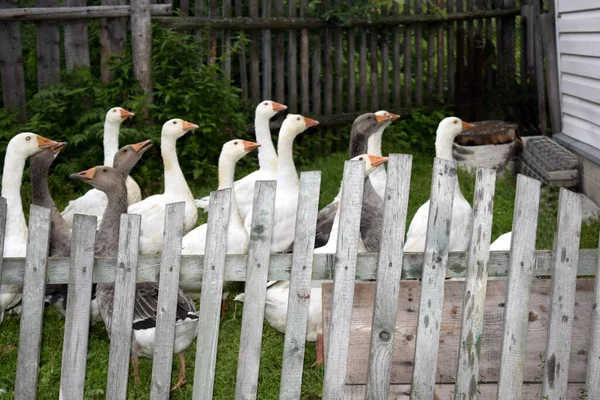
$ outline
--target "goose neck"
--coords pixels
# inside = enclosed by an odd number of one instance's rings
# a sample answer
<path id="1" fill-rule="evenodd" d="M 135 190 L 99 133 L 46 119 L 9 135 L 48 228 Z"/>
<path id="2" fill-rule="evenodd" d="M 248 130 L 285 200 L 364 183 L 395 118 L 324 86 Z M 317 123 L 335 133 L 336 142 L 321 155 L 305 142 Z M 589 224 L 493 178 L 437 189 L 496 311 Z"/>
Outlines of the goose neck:
<path id="1" fill-rule="evenodd" d="M 436 135 L 435 150 L 436 148 L 436 157 L 442 159 L 449 161 L 454 161 L 452 152 L 454 137 L 443 132 L 438 131 Z"/>
<path id="2" fill-rule="evenodd" d="M 6 237 L 14 236 L 27 231 L 22 205 L 21 192 L 21 182 L 26 159 L 25 158 L 15 154 L 8 148 L 6 153 L 2 178 L 2 189 L 1 194 L 7 201 L 7 214 Z"/>
<path id="3" fill-rule="evenodd" d="M 30 165 L 31 173 L 30 177 L 32 192 L 32 204 L 49 208 L 54 208 L 54 203 L 49 190 L 48 179 L 49 169 L 44 167 L 36 167 L 32 158 Z"/>
<path id="4" fill-rule="evenodd" d="M 119 140 L 120 124 L 112 122 L 105 122 L 104 127 L 103 146 L 104 144 L 104 165 L 112 167 L 113 165 L 115 155 L 118 151 L 119 144 Z"/>
<path id="5" fill-rule="evenodd" d="M 255 133 L 257 142 L 262 146 L 258 148 L 258 154 L 259 166 L 261 170 L 265 170 L 275 172 L 277 167 L 277 155 L 273 143 L 269 123 L 269 119 L 260 116 L 256 116 L 255 121 Z"/>
<path id="6" fill-rule="evenodd" d="M 353 158 L 359 155 L 367 153 L 368 149 L 368 141 L 366 135 L 362 133 L 355 133 L 351 135 L 350 150 L 350 158 Z"/>
<path id="7" fill-rule="evenodd" d="M 368 140 L 367 150 L 367 154 L 371 155 L 380 156 L 382 155 L 382 134 L 386 127 L 380 127 L 378 131 L 371 135 Z"/>
<path id="8" fill-rule="evenodd" d="M 284 131 L 280 133 L 278 144 L 278 159 L 277 178 L 278 186 L 282 184 L 290 185 L 288 184 L 299 185 L 299 180 L 293 158 L 293 143 L 296 135 L 292 134 L 289 132 Z"/>
<path id="9" fill-rule="evenodd" d="M 164 167 L 164 176 L 165 194 L 181 195 L 183 193 L 188 194 L 191 198 L 191 193 L 179 164 L 176 148 L 176 139 L 162 136 L 161 141 L 161 151 Z"/>
<path id="10" fill-rule="evenodd" d="M 219 176 L 218 179 L 219 181 L 218 190 L 230 189 L 231 202 L 230 206 L 229 229 L 233 228 L 237 231 L 245 229 L 243 225 L 243 221 L 239 213 L 239 211 L 234 190 L 234 177 L 236 161 L 222 154 L 219 159 L 218 172 Z"/>
<path id="11" fill-rule="evenodd" d="M 121 214 L 127 213 L 128 206 L 126 185 L 124 179 L 110 191 L 105 192 L 108 199 L 108 203 L 103 215 L 99 230 L 97 234 L 96 245 L 96 249 L 97 255 L 107 256 L 111 256 L 115 255 L 118 247 L 118 240 Z"/>

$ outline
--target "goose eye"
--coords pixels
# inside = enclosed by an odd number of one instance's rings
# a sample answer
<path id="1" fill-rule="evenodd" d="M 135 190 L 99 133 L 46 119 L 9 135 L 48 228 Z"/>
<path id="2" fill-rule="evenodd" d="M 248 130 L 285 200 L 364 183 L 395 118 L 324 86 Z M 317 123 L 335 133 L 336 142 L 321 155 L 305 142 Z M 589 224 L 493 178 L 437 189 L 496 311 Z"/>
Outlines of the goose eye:
<path id="1" fill-rule="evenodd" d="M 269 104 L 265 102 L 263 105 L 266 106 Z"/>
<path id="2" fill-rule="evenodd" d="M 366 118 L 370 120 L 372 118 L 369 116 Z"/>
<path id="3" fill-rule="evenodd" d="M 26 136 L 26 138 L 24 138 L 28 141 L 32 139 L 31 138 L 30 136 Z"/>
<path id="4" fill-rule="evenodd" d="M 453 124 L 457 124 L 458 122 L 459 121 L 455 120 L 454 119 Z"/>
<path id="5" fill-rule="evenodd" d="M 178 121 L 173 121 L 173 124 L 176 124 L 177 122 Z"/>
<path id="6" fill-rule="evenodd" d="M 298 122 L 300 119 L 300 117 L 298 117 L 297 120 Z"/>
<path id="7" fill-rule="evenodd" d="M 238 144 L 237 140 L 235 143 L 234 141 L 234 145 L 238 145 Z"/>
<path id="8" fill-rule="evenodd" d="M 125 154 L 128 150 L 129 149 L 124 149 L 123 151 Z"/>
<path id="9" fill-rule="evenodd" d="M 364 160 L 364 158 L 362 157 L 360 157 L 359 160 Z"/>

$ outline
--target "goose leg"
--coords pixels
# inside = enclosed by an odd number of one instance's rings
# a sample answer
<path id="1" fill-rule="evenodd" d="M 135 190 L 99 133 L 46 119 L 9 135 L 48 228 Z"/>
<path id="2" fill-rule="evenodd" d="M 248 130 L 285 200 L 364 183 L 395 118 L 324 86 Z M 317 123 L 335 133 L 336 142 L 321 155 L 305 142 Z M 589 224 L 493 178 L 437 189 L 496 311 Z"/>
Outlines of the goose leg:
<path id="1" fill-rule="evenodd" d="M 316 361 L 310 366 L 313 367 L 323 364 L 324 360 L 324 345 L 323 336 L 322 332 L 317 334 L 316 349 Z"/>
<path id="2" fill-rule="evenodd" d="M 134 374 L 134 380 L 136 384 L 139 384 L 140 383 L 139 372 L 139 360 L 137 356 L 132 355 L 131 358 L 132 365 Z"/>
<path id="3" fill-rule="evenodd" d="M 182 352 L 178 354 L 179 360 L 179 369 L 178 380 L 176 384 L 171 388 L 171 391 L 174 391 L 178 389 L 187 382 L 186 381 L 185 375 L 186 377 L 185 357 L 185 353 L 183 350 Z"/>

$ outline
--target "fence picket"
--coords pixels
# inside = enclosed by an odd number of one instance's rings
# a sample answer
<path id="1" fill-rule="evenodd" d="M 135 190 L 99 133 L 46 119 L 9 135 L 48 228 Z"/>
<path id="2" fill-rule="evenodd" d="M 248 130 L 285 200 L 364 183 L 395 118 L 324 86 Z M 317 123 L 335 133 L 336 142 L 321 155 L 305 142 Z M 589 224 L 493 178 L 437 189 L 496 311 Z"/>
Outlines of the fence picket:
<path id="1" fill-rule="evenodd" d="M 479 168 L 477 172 L 475 191 L 473 203 L 474 218 L 467 258 L 467 264 L 462 314 L 461 333 L 459 344 L 456 382 L 454 394 L 456 399 L 475 399 L 478 387 L 473 382 L 477 383 L 479 379 L 479 372 L 480 342 L 483 329 L 483 322 L 487 283 L 490 241 L 492 228 L 493 206 L 496 176 L 495 171 L 491 169 Z"/>
<path id="2" fill-rule="evenodd" d="M 42 326 L 44 307 L 46 269 L 48 256 L 51 224 L 50 209 L 34 205 L 31 205 L 30 209 L 25 272 L 22 302 L 22 312 L 20 324 L 19 340 L 15 386 L 15 399 L 35 399 L 37 394 L 38 372 L 42 334 Z"/>
<path id="3" fill-rule="evenodd" d="M 307 28 L 306 29 L 301 30 L 301 49 L 300 53 L 301 85 L 301 105 L 300 109 L 302 114 L 307 115 L 309 114 L 309 98 L 310 94 L 309 85 L 309 37 Z M 305 12 L 307 8 L 308 0 L 301 0 L 300 5 L 300 16 L 302 19 L 305 15 Z"/>
<path id="4" fill-rule="evenodd" d="M 503 338 L 501 347 L 500 366 L 497 395 L 498 399 L 520 399 L 523 380 L 523 360 L 526 340 L 531 281 L 533 276 L 535 264 L 534 255 L 540 193 L 540 182 L 522 175 L 518 175 L 515 205 L 514 210 L 512 238 L 508 273 L 503 328 Z"/>
<path id="5" fill-rule="evenodd" d="M 371 28 L 369 33 L 370 35 L 370 49 L 369 47 L 371 69 L 370 72 L 371 97 L 370 106 L 372 110 L 378 110 L 379 108 L 378 78 L 379 72 L 378 63 L 379 65 L 378 50 L 378 28 Z"/>
<path id="6" fill-rule="evenodd" d="M 126 399 L 130 356 L 131 352 L 131 340 L 133 328 L 133 316 L 135 300 L 139 242 L 141 221 L 141 216 L 134 214 L 122 214 L 120 220 L 118 253 L 116 267 L 116 275 L 114 283 L 114 289 L 113 310 L 119 310 L 119 312 L 113 312 L 110 328 L 110 348 L 108 370 L 108 378 L 106 392 L 108 399 Z"/>
<path id="7" fill-rule="evenodd" d="M 416 105 L 420 107 L 423 103 L 423 58 L 422 53 L 423 29 L 421 25 L 417 25 L 415 29 L 415 54 L 416 62 L 415 87 L 415 91 Z M 415 12 L 417 15 L 422 14 L 422 0 L 415 0 Z"/>
<path id="8" fill-rule="evenodd" d="M 175 332 L 175 325 L 178 293 L 179 289 L 179 279 L 181 260 L 181 246 L 183 234 L 183 227 L 185 206 L 185 202 L 167 204 L 165 211 L 164 245 L 161 259 L 160 276 L 159 281 L 160 285 L 156 318 L 156 325 L 152 372 L 151 399 L 168 399 L 170 391 L 173 351 Z"/>
<path id="9" fill-rule="evenodd" d="M 355 111 L 356 107 L 356 80 L 355 45 L 355 29 L 349 28 L 347 31 L 347 76 L 348 82 L 346 99 L 347 107 L 346 111 L 351 112 Z"/>
<path id="10" fill-rule="evenodd" d="M 361 110 L 365 110 L 367 106 L 367 42 L 367 30 L 364 28 L 359 28 L 360 45 L 359 58 L 359 106 Z"/>
<path id="11" fill-rule="evenodd" d="M 288 106 L 288 111 L 292 113 L 297 113 L 299 112 L 297 104 L 298 83 L 297 76 L 297 32 L 294 30 L 290 30 L 288 37 L 288 69 L 287 73 L 288 79 L 287 91 L 288 95 L 286 98 L 286 102 Z M 292 18 L 296 16 L 296 0 L 288 0 L 288 16 Z"/>
<path id="12" fill-rule="evenodd" d="M 285 96 L 285 58 L 283 55 L 275 57 L 275 100 L 279 102 L 284 102 Z M 280 52 L 284 53 L 285 45 L 285 33 L 280 31 L 275 33 L 276 37 L 276 43 L 275 47 L 278 53 Z M 274 13 L 276 17 L 284 17 L 283 8 L 283 2 L 279 1 L 275 1 L 274 8 Z"/>
<path id="13" fill-rule="evenodd" d="M 236 385 L 236 399 L 255 399 L 257 395 L 258 375 L 259 369 L 267 280 L 268 274 L 274 210 L 276 189 L 276 181 L 257 181 L 255 186 L 252 219 L 252 224 L 248 254 L 248 263 L 246 279 L 246 291 L 242 324 Z"/>
<path id="14" fill-rule="evenodd" d="M 25 120 L 26 116 L 24 107 L 26 102 L 25 85 L 25 80 L 21 39 L 20 22 L 9 22 L 7 23 L 0 23 L 0 75 L 2 79 L 2 86 L 3 106 L 6 108 L 18 108 L 20 113 L 20 119 Z M 18 3 L 12 0 L 0 0 L 0 9 L 17 7 Z"/>
<path id="15" fill-rule="evenodd" d="M 227 234 L 230 212 L 232 189 L 211 192 L 206 239 L 206 253 L 204 261 L 204 271 L 202 281 L 201 299 L 199 312 L 198 331 L 194 380 L 193 398 L 199 400 L 204 399 L 209 400 L 213 398 L 215 372 L 222 297 L 223 280 L 225 265 L 225 256 L 227 249 Z"/>
<path id="16" fill-rule="evenodd" d="M 109 82 L 114 75 L 107 64 L 113 56 L 119 53 L 123 50 L 128 38 L 127 18 L 100 19 L 100 33 L 101 59 L 100 63 L 101 71 L 101 78 L 104 83 Z M 126 5 L 125 0 L 102 0 L 101 5 Z"/>
<path id="17" fill-rule="evenodd" d="M 151 18 L 150 13 L 150 4 L 149 0 L 130 0 L 131 12 L 130 20 L 132 41 L 132 48 L 135 79 L 139 82 L 145 94 L 151 93 L 153 89 L 152 80 L 152 66 L 151 62 L 152 46 Z"/>
<path id="18" fill-rule="evenodd" d="M 67 315 L 65 320 L 60 387 L 60 400 L 82 399 L 84 394 L 85 373 L 87 358 L 87 352 L 92 284 L 94 268 L 94 257 L 97 221 L 97 217 L 93 216 L 75 214 L 72 232 L 72 246 L 69 269 Z"/>
<path id="19" fill-rule="evenodd" d="M 294 247 L 290 283 L 282 367 L 280 391 L 280 400 L 287 399 L 294 400 L 301 397 L 301 389 L 307 328 L 309 305 L 310 301 L 312 268 L 319 197 L 319 192 L 321 180 L 321 171 L 301 172 L 297 217 L 294 238 Z"/>
<path id="20" fill-rule="evenodd" d="M 73 20 L 63 22 L 64 30 L 64 37 L 65 59 L 67 70 L 83 66 L 90 66 L 89 43 L 87 22 L 80 20 Z M 86 6 L 86 0 L 64 0 L 64 7 L 82 7 Z"/>
<path id="21" fill-rule="evenodd" d="M 596 266 L 595 277 L 595 284 L 591 322 L 591 339 L 588 354 L 592 354 L 596 355 L 600 354 L 600 253 L 598 259 Z M 586 389 L 589 399 L 600 398 L 600 357 L 591 357 L 588 359 L 586 383 Z M 599 241 L 599 251 L 600 249 L 600 239 Z"/>
<path id="22" fill-rule="evenodd" d="M 264 30 L 262 40 L 262 65 L 263 69 L 262 74 L 262 99 L 272 99 L 272 49 L 271 45 L 272 39 L 272 35 L 270 30 Z M 263 0 L 262 5 L 262 17 L 271 17 L 271 4 L 272 0 Z M 308 36 L 306 40 L 308 41 Z"/>
<path id="23" fill-rule="evenodd" d="M 239 83 L 242 90 L 242 99 L 246 100 L 250 97 L 248 85 L 247 59 L 246 54 L 246 46 L 242 44 L 239 50 Z M 238 17 L 243 17 L 243 0 L 235 0 L 235 15 Z M 282 101 L 281 99 L 278 101 Z"/>
<path id="24" fill-rule="evenodd" d="M 388 178 L 385 195 L 382 240 L 378 259 L 377 284 L 371 335 L 368 375 L 366 389 L 366 400 L 387 399 L 389 390 L 392 360 L 396 327 L 396 317 L 400 292 L 400 282 L 408 202 L 409 196 L 412 156 L 394 154 L 389 156 L 388 169 Z"/>
<path id="25" fill-rule="evenodd" d="M 327 337 L 325 352 L 325 373 L 323 387 L 323 400 L 343 399 L 350 334 L 350 329 L 354 291 L 354 284 L 356 271 L 358 246 L 360 238 L 360 217 L 362 209 L 362 199 L 364 184 L 364 164 L 359 161 L 345 161 L 340 216 L 340 223 L 334 269 L 334 281 L 333 300 L 331 310 L 331 323 L 329 332 L 323 332 Z"/>
<path id="26" fill-rule="evenodd" d="M 453 162 L 436 158 L 434 161 L 427 231 L 423 267 L 423 274 L 418 317 L 411 398 L 416 399 L 433 399 L 434 391 L 441 320 L 444 300 L 444 285 L 445 273 L 448 257 L 449 235 L 445 232 L 452 221 L 452 211 L 455 188 L 457 184 L 456 168 Z"/>
<path id="27" fill-rule="evenodd" d="M 573 324 L 578 261 L 582 216 L 581 195 L 564 188 L 560 189 L 557 230 L 554 245 L 553 270 L 551 300 L 549 312 L 548 333 L 546 345 L 545 370 L 543 377 L 543 397 L 547 396 L 547 400 L 567 399 L 567 390 L 571 343 L 571 335 Z M 590 357 L 594 357 L 593 352 Z"/>
<path id="28" fill-rule="evenodd" d="M 60 78 L 60 33 L 58 23 L 51 21 L 41 21 L 36 24 L 37 50 L 37 60 L 38 90 L 50 84 L 58 82 Z M 56 7 L 58 4 L 58 0 L 36 0 L 36 7 Z"/>
<path id="29" fill-rule="evenodd" d="M 412 36 L 411 31 L 411 27 L 412 26 L 408 25 L 403 26 L 404 32 L 404 106 L 409 108 L 412 104 L 412 84 L 411 63 L 412 51 L 411 40 Z M 410 1 L 406 1 L 404 4 L 404 15 L 410 15 Z"/>

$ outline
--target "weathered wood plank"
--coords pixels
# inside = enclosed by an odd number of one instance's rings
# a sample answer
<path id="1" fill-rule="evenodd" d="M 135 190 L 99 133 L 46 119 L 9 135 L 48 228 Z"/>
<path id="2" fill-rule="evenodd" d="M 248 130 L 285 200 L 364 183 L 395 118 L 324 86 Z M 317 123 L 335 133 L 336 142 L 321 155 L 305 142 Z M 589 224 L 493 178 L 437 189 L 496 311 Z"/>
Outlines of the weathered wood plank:
<path id="1" fill-rule="evenodd" d="M 262 31 L 262 99 L 272 99 L 272 51 L 271 44 L 272 36 L 271 31 L 267 29 Z M 272 0 L 262 0 L 262 16 L 266 18 L 271 16 L 271 8 Z M 280 56 L 279 51 L 276 54 L 278 59 Z"/>
<path id="2" fill-rule="evenodd" d="M 416 105 L 420 107 L 423 103 L 423 69 L 422 44 L 422 40 L 423 34 L 421 25 L 417 25 L 415 29 L 415 56 L 416 60 L 415 83 L 415 91 Z M 419 15 L 423 13 L 422 6 L 422 0 L 415 0 L 415 14 Z"/>
<path id="3" fill-rule="evenodd" d="M 328 337 L 328 344 L 325 348 L 325 373 L 323 387 L 323 400 L 342 399 L 345 379 L 350 336 L 349 338 L 354 290 L 358 245 L 360 238 L 360 216 L 362 208 L 362 198 L 364 183 L 364 163 L 357 161 L 345 161 L 340 217 L 340 227 L 338 236 L 335 266 L 333 300 L 330 317 L 332 322 L 328 331 L 324 331 L 324 335 Z"/>
<path id="4" fill-rule="evenodd" d="M 236 399 L 255 399 L 257 395 L 258 375 L 260 359 L 263 323 L 269 262 L 276 189 L 276 181 L 257 181 L 254 193 L 252 224 L 248 254 L 245 300 L 243 313 L 236 384 Z"/>
<path id="5" fill-rule="evenodd" d="M 149 0 L 130 0 L 131 9 L 130 26 L 132 38 L 132 51 L 134 67 L 134 77 L 140 84 L 145 94 L 150 94 L 153 88 L 152 79 L 152 63 L 151 59 L 152 51 L 152 35 L 151 28 L 150 5 Z"/>
<path id="6" fill-rule="evenodd" d="M 600 398 L 600 257 L 597 265 L 595 277 L 595 285 L 591 315 L 591 339 L 588 354 L 595 355 L 595 356 L 589 358 L 587 368 L 586 388 L 589 398 Z"/>
<path id="7" fill-rule="evenodd" d="M 384 203 L 384 213 L 380 251 L 378 261 L 377 285 L 373 315 L 366 394 L 366 399 L 374 400 L 388 397 L 395 334 L 395 325 L 400 293 L 400 283 L 405 232 L 410 183 L 412 156 L 394 154 L 389 157 L 387 173 L 388 178 Z"/>
<path id="8" fill-rule="evenodd" d="M 394 108 L 398 108 L 401 104 L 400 83 L 400 73 L 401 69 L 400 64 L 400 49 L 399 28 L 398 26 L 392 28 L 393 57 L 392 59 L 393 69 L 393 104 Z M 393 15 L 399 15 L 399 4 L 395 2 L 392 9 Z"/>
<path id="9" fill-rule="evenodd" d="M 543 379 L 543 396 L 549 400 L 566 398 L 567 392 L 571 336 L 574 316 L 575 289 L 576 289 L 578 255 L 582 216 L 581 195 L 563 188 L 560 190 L 557 229 L 554 245 L 554 255 L 552 287 L 548 326 L 548 336 L 546 344 L 545 361 L 545 371 Z"/>
<path id="10" fill-rule="evenodd" d="M 82 399 L 84 394 L 90 312 L 90 308 L 94 262 L 94 252 L 97 220 L 95 216 L 75 214 L 72 232 L 72 247 L 69 270 L 67 311 L 64 332 L 60 389 L 60 400 Z"/>
<path id="11" fill-rule="evenodd" d="M 260 96 L 261 93 L 260 88 L 260 32 L 253 32 L 249 35 L 251 40 L 250 47 L 250 97 L 253 105 L 257 105 L 261 101 Z M 248 3 L 249 17 L 254 18 L 259 17 L 259 11 L 258 0 L 249 0 Z"/>
<path id="12" fill-rule="evenodd" d="M 64 30 L 64 36 L 65 60 L 67 70 L 83 66 L 90 66 L 89 44 L 87 23 L 83 21 L 71 20 L 63 22 Z M 64 5 L 68 7 L 86 7 L 86 0 L 65 0 Z"/>
<path id="13" fill-rule="evenodd" d="M 532 23 L 534 23 L 534 46 L 535 68 L 536 87 L 537 91 L 538 117 L 538 126 L 539 130 L 542 135 L 547 135 L 546 93 L 545 91 L 544 68 L 543 47 L 541 19 L 539 3 L 534 2 Z M 503 24 L 503 30 L 506 28 Z M 512 49 L 514 52 L 514 43 Z"/>
<path id="14" fill-rule="evenodd" d="M 412 81 L 411 68 L 412 48 L 411 44 L 412 36 L 411 29 L 408 25 L 403 27 L 404 31 L 404 106 L 408 107 L 412 106 Z M 404 4 L 404 12 L 403 16 L 410 16 L 410 1 L 406 1 Z"/>
<path id="15" fill-rule="evenodd" d="M 114 399 L 127 399 L 127 387 L 129 372 L 129 363 L 131 351 L 131 340 L 133 328 L 133 316 L 135 300 L 139 242 L 141 221 L 141 216 L 133 214 L 122 214 L 120 219 L 119 238 L 116 275 L 114 285 L 113 309 L 120 312 L 113 312 L 110 328 L 110 348 L 108 368 L 108 377 L 106 391 L 107 398 Z"/>
<path id="16" fill-rule="evenodd" d="M 289 293 L 281 378 L 280 393 L 280 400 L 288 399 L 292 400 L 299 399 L 301 395 L 302 378 L 308 317 L 311 289 L 311 280 L 317 216 L 319 201 L 319 192 L 321 180 L 321 171 L 316 171 L 302 173 L 300 179 L 300 192 L 298 202 L 297 220 L 295 229 L 293 257 Z"/>
<path id="17" fill-rule="evenodd" d="M 276 33 L 276 48 L 278 52 L 275 58 L 275 97 L 276 101 L 283 102 L 285 97 L 285 61 L 284 52 L 285 40 L 283 32 L 280 31 Z M 276 17 L 283 17 L 283 2 L 279 1 L 275 1 L 274 8 L 274 13 Z"/>
<path id="18" fill-rule="evenodd" d="M 156 318 L 156 328 L 152 370 L 151 399 L 168 399 L 170 391 L 174 340 L 175 336 L 175 328 L 176 312 L 178 300 L 180 267 L 181 263 L 181 245 L 183 234 L 183 227 L 185 206 L 184 202 L 167 204 L 165 211 L 164 245 L 161 258 L 160 285 Z"/>
<path id="19" fill-rule="evenodd" d="M 201 299 L 199 312 L 198 331 L 194 380 L 193 398 L 211 400 L 213 397 L 217 350 L 225 261 L 225 256 L 227 249 L 227 234 L 231 202 L 231 189 L 211 192 L 206 241 L 206 253 L 204 266 L 207 272 L 202 283 Z"/>
<path id="20" fill-rule="evenodd" d="M 455 58 L 455 34 L 454 23 L 449 23 L 447 26 L 447 73 L 448 77 L 447 88 L 447 100 L 453 104 L 455 97 L 455 75 L 456 71 Z M 446 8 L 448 13 L 452 13 L 455 9 L 455 5 L 453 1 L 448 0 L 446 3 Z"/>
<path id="21" fill-rule="evenodd" d="M 359 61 L 359 104 L 360 110 L 365 110 L 367 106 L 367 67 L 366 69 L 367 61 L 367 33 L 366 29 L 362 28 L 359 31 L 360 38 Z"/>
<path id="22" fill-rule="evenodd" d="M 0 73 L 2 80 L 3 107 L 8 108 L 15 108 L 19 113 L 19 119 L 23 121 L 26 119 L 25 106 L 26 100 L 24 71 L 20 27 L 20 23 L 16 22 L 0 23 Z M 9 10 L 18 7 L 18 2 L 14 0 L 0 0 L 0 12 Z"/>
<path id="23" fill-rule="evenodd" d="M 381 80 L 382 90 L 381 99 L 380 103 L 382 108 L 388 109 L 390 104 L 389 99 L 389 31 L 385 28 L 381 30 L 381 69 L 382 67 L 381 76 Z"/>
<path id="24" fill-rule="evenodd" d="M 372 110 L 379 110 L 378 78 L 379 73 L 378 69 L 379 63 L 380 60 L 378 56 L 378 29 L 374 27 L 369 30 L 370 42 L 369 52 L 370 58 L 370 84 L 371 88 L 370 99 L 370 106 Z"/>
<path id="25" fill-rule="evenodd" d="M 246 46 L 242 45 L 239 51 L 239 74 L 240 86 L 242 90 L 242 99 L 247 100 L 249 97 L 248 79 L 247 66 L 246 50 Z M 235 12 L 236 18 L 244 18 L 243 9 L 243 0 L 235 0 Z"/>
<path id="26" fill-rule="evenodd" d="M 25 281 L 23 287 L 22 308 L 20 324 L 19 339 L 15 385 L 15 399 L 35 399 L 37 395 L 37 389 L 41 342 L 42 338 L 42 326 L 44 306 L 46 269 L 49 247 L 51 219 L 50 214 L 50 209 L 34 205 L 30 206 L 27 248 L 27 254 L 25 274 Z"/>
<path id="27" fill-rule="evenodd" d="M 324 29 L 324 55 L 323 59 L 324 63 L 323 73 L 324 77 L 324 115 L 333 115 L 333 98 L 334 94 L 333 83 L 334 63 L 332 55 L 332 48 L 333 42 L 331 29 Z M 323 6 L 327 8 L 332 8 L 332 0 L 323 0 Z"/>
<path id="28" fill-rule="evenodd" d="M 224 57 L 223 62 L 223 72 L 225 80 L 229 83 L 231 80 L 232 67 L 231 63 L 232 57 L 231 58 L 232 53 L 231 38 L 232 34 L 231 31 L 223 31 L 222 52 Z M 223 17 L 231 17 L 232 13 L 232 0 L 223 0 L 222 11 Z"/>
<path id="29" fill-rule="evenodd" d="M 107 63 L 111 57 L 123 51 L 126 42 L 128 37 L 127 24 L 127 19 L 123 17 L 121 18 L 101 19 L 100 24 L 101 65 L 101 80 L 106 83 L 110 81 L 113 75 L 107 65 Z M 125 0 L 102 0 L 101 4 L 106 6 L 119 5 L 125 5 Z"/>
<path id="30" fill-rule="evenodd" d="M 347 91 L 347 96 L 346 100 L 347 104 L 347 111 L 351 112 L 355 111 L 356 107 L 356 76 L 355 53 L 355 29 L 347 29 L 347 62 L 348 74 L 347 78 L 348 82 Z"/>
<path id="31" fill-rule="evenodd" d="M 416 310 L 420 295 L 420 281 L 401 281 L 399 304 L 396 322 L 391 380 L 391 384 L 411 384 L 412 377 L 418 319 Z M 355 286 L 355 292 L 350 339 L 350 352 L 347 365 L 346 384 L 367 384 L 367 369 L 375 295 L 376 282 L 358 282 Z M 498 381 L 503 315 L 506 302 L 506 279 L 488 279 L 479 364 L 478 384 Z M 444 292 L 444 310 L 442 316 L 439 356 L 436 368 L 436 383 L 455 383 L 462 316 L 463 311 L 464 285 L 462 281 L 446 281 Z M 539 382 L 541 388 L 544 365 L 540 361 L 540 354 L 544 355 L 547 331 L 549 294 L 551 289 L 550 279 L 534 279 L 531 291 L 531 301 L 526 311 L 529 315 L 527 335 L 528 339 L 524 362 L 524 382 Z M 570 366 L 568 373 L 570 382 L 585 382 L 588 361 L 590 357 L 588 353 L 590 342 L 590 321 L 594 299 L 594 279 L 578 279 L 577 284 L 574 325 L 572 334 Z M 331 307 L 332 283 L 323 283 L 323 304 L 324 332 L 329 328 L 329 311 Z M 477 396 L 483 400 L 489 398 Z"/>
<path id="32" fill-rule="evenodd" d="M 286 98 L 286 103 L 288 106 L 288 111 L 294 113 L 298 113 L 297 100 L 298 87 L 297 72 L 297 32 L 294 30 L 290 30 L 288 37 L 288 69 L 287 73 L 288 79 L 288 83 L 287 87 L 288 91 L 288 95 Z M 296 16 L 296 0 L 288 0 L 288 17 L 293 18 Z"/>
<path id="33" fill-rule="evenodd" d="M 529 304 L 531 283 L 535 266 L 534 255 L 540 193 L 540 182 L 520 174 L 517 179 L 517 183 L 512 232 L 511 251 L 509 263 L 508 279 L 504 317 L 500 364 L 499 382 L 497 396 L 502 399 L 506 398 L 517 399 L 521 398 L 521 394 L 523 379 L 523 362 L 525 351 L 527 335 L 528 310 Z"/>
<path id="34" fill-rule="evenodd" d="M 308 30 L 304 29 L 301 32 L 301 47 L 300 56 L 301 78 L 301 113 L 305 115 L 309 115 L 309 94 L 310 96 L 309 87 L 309 41 Z M 307 0 L 301 0 L 300 9 L 300 17 L 304 17 L 307 7 Z"/>
<path id="35" fill-rule="evenodd" d="M 436 82 L 435 58 L 436 50 L 435 46 L 436 44 L 436 29 L 431 25 L 427 27 L 427 103 L 433 103 L 435 82 Z"/>
<path id="36" fill-rule="evenodd" d="M 468 251 L 463 310 L 469 310 L 462 314 L 462 318 L 455 391 L 455 399 L 474 399 L 477 394 L 477 383 L 479 376 L 480 341 L 483 328 L 485 301 L 486 297 L 489 251 L 492 227 L 493 205 L 496 175 L 494 170 L 481 168 L 477 172 L 474 200 L 473 202 L 474 218 Z"/>
<path id="37" fill-rule="evenodd" d="M 343 44 L 343 29 L 336 29 L 334 32 L 335 54 L 336 54 L 335 61 L 335 113 L 344 113 L 344 98 L 343 89 L 345 76 L 343 70 L 344 53 Z M 337 7 L 341 6 L 341 0 L 335 0 L 335 6 Z"/>
<path id="38" fill-rule="evenodd" d="M 50 84 L 58 82 L 60 77 L 60 34 L 57 22 L 39 22 L 36 26 L 37 48 L 37 65 L 38 89 L 42 88 Z M 36 0 L 36 7 L 54 7 L 58 5 L 58 0 Z"/>
<path id="39" fill-rule="evenodd" d="M 22 8 L 4 9 L 0 10 L 0 22 L 28 21 L 45 21 L 68 20 L 81 20 L 107 18 L 129 17 L 130 11 L 130 5 L 114 6 L 93 6 L 55 7 L 48 5 L 32 8 Z M 172 4 L 152 4 L 150 8 L 152 16 L 170 16 L 172 13 Z M 46 0 L 47 4 L 53 0 Z"/>
<path id="40" fill-rule="evenodd" d="M 211 64 L 216 61 L 217 53 L 217 48 L 218 32 L 215 30 L 211 30 L 208 35 L 209 37 L 209 42 L 208 63 Z M 208 17 L 212 19 L 218 17 L 218 9 L 219 5 L 218 0 L 208 0 Z M 156 1 L 152 0 L 150 1 Z"/>
<path id="41" fill-rule="evenodd" d="M 453 162 L 435 158 L 432 177 L 428 223 L 424 257 L 422 286 L 419 307 L 418 324 L 413 375 L 412 396 L 416 399 L 433 399 L 435 380 L 435 368 L 437 361 L 444 294 L 444 281 L 448 255 L 449 236 L 446 232 L 452 221 L 452 211 L 454 196 L 454 191 L 457 184 L 456 168 Z"/>
<path id="42" fill-rule="evenodd" d="M 321 85 L 321 42 L 320 38 L 317 34 L 313 39 L 314 41 L 312 59 L 312 115 L 318 115 L 322 114 L 322 103 L 321 98 L 322 94 Z"/>
<path id="43" fill-rule="evenodd" d="M 544 13 L 541 17 L 541 28 L 543 37 L 544 49 L 546 60 L 546 80 L 552 133 L 560 133 L 562 128 L 561 123 L 560 103 L 559 80 L 555 24 L 555 19 L 553 15 Z"/>

